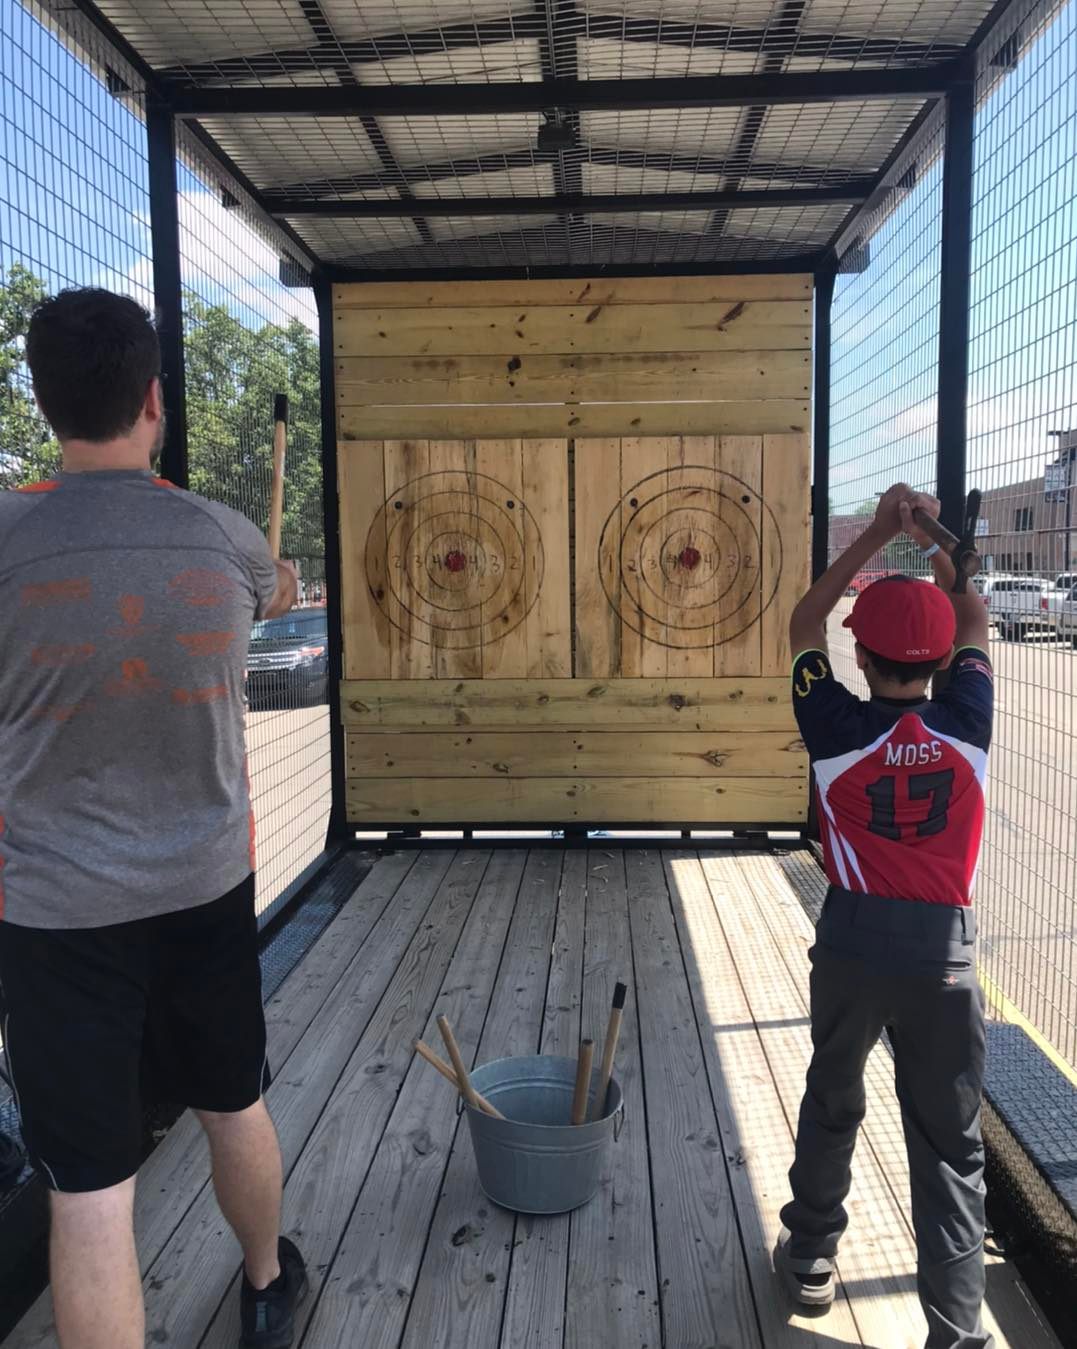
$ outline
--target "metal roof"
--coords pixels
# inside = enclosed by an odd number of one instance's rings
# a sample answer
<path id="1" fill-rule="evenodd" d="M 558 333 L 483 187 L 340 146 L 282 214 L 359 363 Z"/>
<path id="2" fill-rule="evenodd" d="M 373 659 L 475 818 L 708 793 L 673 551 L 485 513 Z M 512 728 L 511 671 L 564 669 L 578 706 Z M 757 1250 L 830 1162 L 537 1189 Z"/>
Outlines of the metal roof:
<path id="1" fill-rule="evenodd" d="M 258 203 L 326 268 L 368 274 L 542 268 L 767 268 L 808 266 L 823 257 L 948 88 L 974 77 L 969 53 L 1005 7 L 990 0 L 230 0 L 75 0 L 79 10 L 107 30 L 145 78 L 148 93 L 186 119 L 202 144 L 220 151 Z"/>

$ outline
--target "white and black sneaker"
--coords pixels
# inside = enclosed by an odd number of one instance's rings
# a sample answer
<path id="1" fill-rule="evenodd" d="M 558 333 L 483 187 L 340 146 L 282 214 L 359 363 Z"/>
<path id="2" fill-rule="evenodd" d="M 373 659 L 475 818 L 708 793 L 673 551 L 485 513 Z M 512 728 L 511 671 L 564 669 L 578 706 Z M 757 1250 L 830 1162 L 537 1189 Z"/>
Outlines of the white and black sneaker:
<path id="1" fill-rule="evenodd" d="M 280 1274 L 274 1282 L 261 1290 L 256 1290 L 249 1281 L 244 1270 L 241 1292 L 241 1346 L 245 1349 L 291 1349 L 295 1332 L 295 1313 L 308 1291 L 309 1285 L 304 1261 L 296 1246 L 288 1238 L 280 1237 L 279 1245 Z"/>
<path id="2" fill-rule="evenodd" d="M 775 1272 L 781 1277 L 793 1299 L 803 1306 L 817 1310 L 829 1308 L 834 1301 L 836 1288 L 833 1263 L 829 1259 L 799 1260 L 791 1257 L 789 1249 L 791 1235 L 784 1227 L 779 1236 L 773 1257 Z"/>

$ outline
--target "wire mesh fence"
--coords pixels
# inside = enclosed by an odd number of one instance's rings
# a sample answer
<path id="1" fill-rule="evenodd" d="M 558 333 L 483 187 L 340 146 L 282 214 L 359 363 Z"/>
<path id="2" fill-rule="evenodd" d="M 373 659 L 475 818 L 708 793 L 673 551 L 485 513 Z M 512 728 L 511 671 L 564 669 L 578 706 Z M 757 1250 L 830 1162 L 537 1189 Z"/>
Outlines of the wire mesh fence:
<path id="1" fill-rule="evenodd" d="M 1021 6 L 981 55 L 977 124 L 972 295 L 969 484 L 983 489 L 981 550 L 987 560 L 986 596 L 994 623 L 999 699 L 984 857 L 978 890 L 989 1001 L 999 1014 L 1016 1007 L 1072 1064 L 1077 1065 L 1077 609 L 1077 567 L 1072 534 L 1077 496 L 1077 264 L 1072 237 L 1077 195 L 1073 53 L 1077 48 L 1077 4 Z"/>
<path id="2" fill-rule="evenodd" d="M 282 241 L 194 139 L 185 140 L 178 168 L 186 340 L 190 488 L 237 508 L 265 529 L 270 491 L 274 398 L 287 394 L 290 414 L 282 552 L 299 563 L 304 607 L 296 616 L 257 627 L 249 663 L 248 751 L 259 842 L 258 904 L 265 909 L 322 849 L 329 806 L 329 731 L 317 317 L 311 289 L 292 261 L 282 268 Z M 34 403 L 22 350 L 30 314 L 38 299 L 69 286 L 96 285 L 123 292 L 152 309 L 153 285 L 144 94 L 139 78 L 74 12 L 0 0 L 0 332 L 0 490 L 49 477 L 60 465 L 59 447 Z"/>
<path id="3" fill-rule="evenodd" d="M 1077 344 L 1072 319 L 1077 293 L 1077 266 L 1072 243 L 1075 196 L 1072 55 L 1077 37 L 1077 5 L 1020 5 L 981 54 L 977 107 L 969 426 L 969 485 L 984 490 L 980 546 L 987 565 L 983 586 L 994 623 L 998 699 L 995 738 L 989 769 L 987 824 L 977 894 L 982 940 L 982 975 L 993 1015 L 1024 1018 L 1071 1065 L 1077 1066 L 1077 656 L 1077 563 L 1071 534 L 1077 497 Z M 837 277 L 833 314 L 832 442 L 829 544 L 832 558 L 861 531 L 880 491 L 899 478 L 929 490 L 935 482 L 941 223 L 941 122 L 926 125 L 890 173 L 893 198 L 846 243 L 845 275 Z M 923 572 L 919 555 L 908 546 L 887 548 L 858 579 L 856 588 L 889 571 Z M 848 632 L 839 626 L 852 596 L 840 610 L 830 638 L 837 672 L 863 693 Z"/>
<path id="4" fill-rule="evenodd" d="M 237 185 L 226 177 L 192 137 L 181 139 L 179 173 L 181 277 L 183 287 L 189 488 L 238 509 L 265 531 L 268 526 L 277 395 L 289 398 L 281 555 L 296 560 L 301 576 L 301 607 L 290 616 L 255 624 L 248 664 L 248 751 L 258 850 L 258 908 L 263 911 L 323 849 L 330 802 L 327 621 L 322 503 L 320 376 L 316 308 L 309 284 L 291 285 L 282 280 L 281 245 Z M 286 268 L 288 280 L 306 281 Z"/>

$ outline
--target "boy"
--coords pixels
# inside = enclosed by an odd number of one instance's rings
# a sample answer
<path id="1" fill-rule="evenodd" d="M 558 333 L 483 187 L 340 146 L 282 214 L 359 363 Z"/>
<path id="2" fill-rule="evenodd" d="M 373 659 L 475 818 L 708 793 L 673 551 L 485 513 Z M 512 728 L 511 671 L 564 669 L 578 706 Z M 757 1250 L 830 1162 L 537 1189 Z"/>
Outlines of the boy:
<path id="1" fill-rule="evenodd" d="M 799 726 L 813 763 L 829 891 L 811 954 L 812 1058 L 790 1177 L 793 1199 L 784 1209 L 774 1265 L 799 1303 L 823 1309 L 835 1299 L 834 1258 L 848 1219 L 844 1209 L 856 1136 L 866 1108 L 862 1072 L 884 1028 L 890 1037 L 909 1159 L 920 1299 L 928 1321 L 927 1349 L 988 1349 L 994 1342 L 983 1328 L 985 1194 L 980 1116 L 985 1044 L 983 1003 L 975 966 L 975 923 L 970 904 L 983 827 L 985 774 L 993 710 L 986 607 L 975 590 L 954 594 L 954 565 L 914 523 L 915 508 L 938 517 L 939 502 L 898 483 L 881 498 L 874 521 L 800 601 L 792 616 L 793 700 Z M 937 586 L 900 576 L 883 579 L 861 592 L 846 623 L 856 639 L 856 659 L 873 696 L 862 702 L 833 678 L 827 653 L 825 621 L 863 566 L 904 529 L 932 562 Z M 942 668 L 951 671 L 945 691 L 930 699 L 928 682 Z"/>

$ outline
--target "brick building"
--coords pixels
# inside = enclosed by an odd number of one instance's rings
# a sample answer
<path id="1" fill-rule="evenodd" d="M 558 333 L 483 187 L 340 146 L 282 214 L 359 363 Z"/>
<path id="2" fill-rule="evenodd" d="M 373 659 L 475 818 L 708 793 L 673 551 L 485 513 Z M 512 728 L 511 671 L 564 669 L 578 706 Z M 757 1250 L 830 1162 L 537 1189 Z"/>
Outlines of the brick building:
<path id="1" fill-rule="evenodd" d="M 1073 536 L 1077 523 L 1077 430 L 1055 433 L 1059 441 L 1057 454 L 1043 476 L 984 491 L 981 509 L 981 528 L 987 527 L 980 540 L 980 551 L 993 571 L 1015 571 L 1051 577 L 1061 572 L 1077 570 L 1077 547 Z"/>

